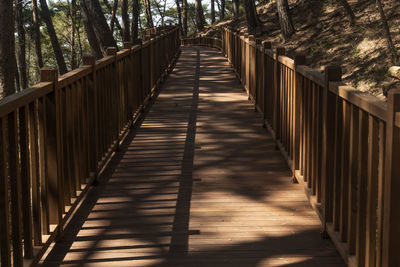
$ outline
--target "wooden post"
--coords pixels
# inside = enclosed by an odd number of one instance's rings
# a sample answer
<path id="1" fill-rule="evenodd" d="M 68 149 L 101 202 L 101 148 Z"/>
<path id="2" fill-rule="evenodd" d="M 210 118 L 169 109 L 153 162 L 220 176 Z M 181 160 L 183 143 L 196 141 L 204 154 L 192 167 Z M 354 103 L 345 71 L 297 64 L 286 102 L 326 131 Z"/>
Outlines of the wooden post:
<path id="1" fill-rule="evenodd" d="M 300 146 L 300 131 L 301 127 L 300 127 L 302 119 L 301 115 L 303 102 L 302 101 L 303 88 L 302 87 L 302 76 L 296 71 L 297 67 L 301 65 L 305 65 L 306 61 L 306 57 L 302 54 L 299 54 L 294 57 L 295 72 L 294 83 L 294 93 L 293 100 L 294 98 L 293 127 L 293 131 L 292 135 L 293 141 L 293 154 L 292 173 L 293 175 L 292 180 L 293 184 L 297 182 L 296 177 L 296 172 L 299 168 Z"/>
<path id="2" fill-rule="evenodd" d="M 124 42 L 124 49 L 130 50 L 133 45 L 131 42 Z"/>
<path id="3" fill-rule="evenodd" d="M 48 216 L 49 224 L 58 224 L 58 237 L 61 237 L 63 229 L 62 224 L 62 217 L 64 210 L 63 181 L 62 162 L 61 139 L 60 114 L 60 99 L 59 88 L 57 88 L 58 77 L 58 73 L 57 69 L 45 67 L 41 69 L 40 74 L 41 78 L 41 82 L 53 82 L 53 92 L 49 93 L 45 98 L 46 101 L 44 138 L 45 154 L 45 181 L 47 190 L 49 217 Z"/>
<path id="4" fill-rule="evenodd" d="M 88 114 L 92 117 L 89 121 L 92 127 L 89 130 L 91 136 L 90 137 L 91 147 L 93 155 L 91 155 L 90 168 L 94 173 L 95 181 L 97 181 L 98 169 L 98 163 L 101 159 L 101 156 L 99 154 L 99 148 L 100 146 L 98 134 L 99 134 L 99 129 L 98 106 L 98 94 L 96 86 L 97 86 L 96 81 L 97 83 L 96 71 L 95 69 L 96 57 L 92 55 L 83 55 L 82 61 L 84 66 L 91 66 L 92 70 L 91 81 L 91 86 L 87 89 L 88 91 L 89 100 L 91 105 L 90 109 L 92 114 Z"/>
<path id="5" fill-rule="evenodd" d="M 388 92 L 388 104 L 386 126 L 386 159 L 383 200 L 384 205 L 383 210 L 383 224 L 382 247 L 382 267 L 400 266 L 400 255 L 399 251 L 400 245 L 400 214 L 398 209 L 400 205 L 400 166 L 399 162 L 400 156 L 400 128 L 395 124 L 399 122 L 400 114 L 400 89 L 395 89 Z"/>
<path id="6" fill-rule="evenodd" d="M 280 139 L 280 123 L 279 119 L 280 113 L 279 115 L 280 105 L 280 82 L 281 77 L 280 68 L 280 64 L 278 60 L 278 56 L 285 55 L 285 48 L 283 47 L 277 47 L 275 48 L 274 59 L 274 89 L 273 96 L 274 94 L 273 111 L 274 115 L 273 116 L 273 127 L 275 141 L 276 140 Z"/>
<path id="7" fill-rule="evenodd" d="M 117 60 L 116 58 L 117 52 L 117 48 L 115 47 L 108 47 L 106 51 L 108 57 L 109 56 L 113 56 L 114 58 L 114 77 L 113 77 L 115 85 L 114 85 L 111 102 L 112 107 L 111 108 L 113 114 L 109 114 L 113 119 L 111 120 L 113 120 L 112 124 L 114 129 L 111 131 L 115 131 L 116 143 L 115 151 L 119 151 L 119 122 L 118 124 L 119 118 L 118 112 L 119 113 L 118 107 L 119 109 L 120 90 L 118 72 Z"/>
<path id="8" fill-rule="evenodd" d="M 322 140 L 322 151 L 321 168 L 322 172 L 321 183 L 321 198 L 323 233 L 326 237 L 326 222 L 332 222 L 333 218 L 333 184 L 334 176 L 333 178 L 335 156 L 333 152 L 335 145 L 335 125 L 336 103 L 336 97 L 329 89 L 329 82 L 341 81 L 342 71 L 341 67 L 332 65 L 325 68 L 325 83 L 323 91 L 323 110 L 322 119 L 323 123 L 322 128 L 323 133 Z"/>
<path id="9" fill-rule="evenodd" d="M 8 164 L 7 156 L 6 119 L 1 117 L 0 122 L 0 228 L 2 232 L 0 236 L 0 265 L 7 267 L 11 266 L 10 228 L 10 224 L 9 195 L 9 183 L 7 166 Z"/>
<path id="10" fill-rule="evenodd" d="M 264 93 L 262 102 L 263 101 L 264 102 L 263 107 L 264 105 L 263 120 L 263 128 L 266 128 L 266 123 L 265 123 L 268 117 L 268 111 L 270 108 L 267 104 L 267 95 L 271 92 L 267 92 L 266 80 L 268 76 L 268 72 L 271 70 L 268 69 L 266 57 L 265 53 L 267 49 L 271 49 L 271 42 L 267 41 L 263 41 L 261 42 L 263 49 L 263 53 L 262 55 L 264 59 L 263 64 L 264 71 L 263 74 L 263 89 Z"/>

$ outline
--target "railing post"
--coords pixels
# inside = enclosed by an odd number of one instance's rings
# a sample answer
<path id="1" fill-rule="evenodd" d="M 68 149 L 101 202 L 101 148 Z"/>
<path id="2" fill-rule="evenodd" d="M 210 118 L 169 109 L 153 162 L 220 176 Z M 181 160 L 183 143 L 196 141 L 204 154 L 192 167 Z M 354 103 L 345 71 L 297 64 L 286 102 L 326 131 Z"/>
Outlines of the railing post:
<path id="1" fill-rule="evenodd" d="M 337 98 L 329 89 L 329 83 L 341 81 L 342 71 L 341 67 L 333 65 L 325 67 L 325 79 L 323 92 L 322 115 L 322 149 L 321 170 L 322 174 L 321 181 L 321 202 L 322 214 L 323 236 L 327 238 L 326 225 L 328 222 L 332 222 L 333 218 L 333 194 L 334 168 L 335 156 L 333 152 L 335 149 L 335 128 L 336 106 Z"/>
<path id="2" fill-rule="evenodd" d="M 304 54 L 299 54 L 294 57 L 295 73 L 294 82 L 295 86 L 294 95 L 293 130 L 292 136 L 293 138 L 293 151 L 292 172 L 293 176 L 292 180 L 293 184 L 297 182 L 296 177 L 296 172 L 299 168 L 300 144 L 300 127 L 302 119 L 301 113 L 302 111 L 302 103 L 303 105 L 302 98 L 302 80 L 301 76 L 297 71 L 297 67 L 301 65 L 306 65 L 306 58 Z"/>
<path id="3" fill-rule="evenodd" d="M 95 66 L 96 61 L 96 57 L 92 55 L 83 55 L 82 62 L 84 66 L 91 66 L 92 71 L 91 78 L 91 82 L 89 88 L 87 88 L 88 92 L 88 99 L 90 102 L 90 104 L 93 109 L 88 110 L 93 110 L 93 114 L 88 114 L 90 117 L 89 122 L 91 126 L 89 130 L 90 134 L 91 146 L 92 151 L 90 164 L 91 164 L 90 169 L 93 173 L 96 181 L 98 174 L 98 168 L 97 170 L 98 163 L 102 157 L 99 154 L 98 148 L 100 147 L 98 134 L 99 132 L 98 106 L 98 94 L 96 86 L 97 86 L 97 80 Z M 92 156 L 93 152 L 94 156 Z"/>
<path id="4" fill-rule="evenodd" d="M 59 90 L 57 87 L 58 77 L 58 73 L 57 69 L 44 67 L 40 71 L 40 78 L 41 82 L 53 82 L 53 92 L 49 93 L 45 98 L 45 127 L 44 131 L 45 161 L 45 177 L 48 211 L 48 223 L 58 225 L 58 231 L 57 236 L 62 237 L 63 228 L 62 221 L 62 217 L 64 210 L 63 182 L 61 141 L 60 108 L 60 95 Z"/>
<path id="5" fill-rule="evenodd" d="M 398 125 L 400 117 L 400 90 L 398 89 L 388 91 L 388 102 L 386 128 L 386 161 L 383 198 L 384 196 L 383 221 L 382 252 L 382 267 L 400 266 L 400 255 L 399 251 L 400 245 L 400 213 L 398 209 L 400 205 L 400 166 L 399 162 L 400 158 L 400 129 Z"/>
<path id="6" fill-rule="evenodd" d="M 274 59 L 274 73 L 273 77 L 274 79 L 273 106 L 273 127 L 275 141 L 276 140 L 280 139 L 280 119 L 279 121 L 280 113 L 280 93 L 281 79 L 280 64 L 278 60 L 279 56 L 284 55 L 285 55 L 285 48 L 283 47 L 277 47 L 275 48 Z"/>
<path id="7" fill-rule="evenodd" d="M 111 123 L 112 127 L 111 131 L 115 131 L 116 144 L 115 151 L 119 151 L 119 136 L 120 130 L 119 132 L 118 113 L 118 109 L 119 107 L 118 102 L 120 98 L 120 91 L 118 75 L 118 70 L 117 61 L 116 57 L 117 49 L 116 47 L 108 47 L 106 51 L 107 56 L 113 56 L 114 58 L 113 69 L 114 67 L 114 75 L 112 75 L 111 79 L 113 79 L 114 89 L 111 93 L 111 110 L 112 114 L 108 114 L 110 115 L 112 119 Z"/>
<path id="8" fill-rule="evenodd" d="M 263 128 L 266 128 L 266 121 L 268 117 L 270 114 L 269 113 L 270 107 L 268 106 L 267 99 L 267 94 L 268 94 L 271 92 L 267 92 L 266 83 L 267 77 L 269 77 L 270 76 L 266 73 L 269 71 L 271 71 L 271 70 L 267 68 L 266 54 L 265 53 L 267 49 L 271 49 L 272 47 L 271 43 L 272 42 L 264 40 L 266 41 L 262 41 L 263 53 L 263 70 L 264 68 L 263 75 L 263 89 L 262 89 L 264 93 L 263 96 L 263 104 L 264 108 L 263 117 Z"/>
<path id="9" fill-rule="evenodd" d="M 249 82 L 248 87 L 249 93 L 249 97 L 253 98 L 254 103 L 255 107 L 257 105 L 256 98 L 257 93 L 256 82 L 256 70 L 257 66 L 256 61 L 256 40 L 254 35 L 249 35 L 248 43 L 249 53 L 249 57 L 248 59 L 249 63 L 248 67 L 249 65 L 248 76 L 249 74 L 248 80 Z"/>

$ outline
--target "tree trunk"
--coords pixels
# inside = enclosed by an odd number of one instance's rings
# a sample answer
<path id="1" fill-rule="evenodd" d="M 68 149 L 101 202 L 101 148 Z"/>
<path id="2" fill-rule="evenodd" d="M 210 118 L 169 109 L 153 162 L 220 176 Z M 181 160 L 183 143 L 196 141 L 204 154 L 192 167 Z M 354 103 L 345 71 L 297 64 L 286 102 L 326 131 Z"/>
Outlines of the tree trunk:
<path id="1" fill-rule="evenodd" d="M 139 0 L 133 0 L 132 3 L 132 41 L 133 43 L 137 43 L 139 30 L 139 24 L 140 8 L 140 4 Z"/>
<path id="2" fill-rule="evenodd" d="M 130 37 L 130 25 L 128 11 L 128 0 L 121 0 L 122 21 L 123 37 L 123 42 L 129 42 L 131 38 Z"/>
<path id="3" fill-rule="evenodd" d="M 110 21 L 110 29 L 113 34 L 114 32 L 114 27 L 116 19 L 116 14 L 118 6 L 118 0 L 114 0 L 114 4 L 112 9 Z"/>
<path id="4" fill-rule="evenodd" d="M 256 8 L 254 1 L 255 0 L 244 0 L 244 4 L 246 16 L 246 20 L 249 33 L 253 34 L 255 33 L 257 28 L 261 25 L 261 21 L 260 21 L 257 13 Z"/>
<path id="5" fill-rule="evenodd" d="M 215 22 L 215 1 L 213 0 L 211 0 L 211 21 L 213 25 Z"/>
<path id="6" fill-rule="evenodd" d="M 355 15 L 351 7 L 347 1 L 348 0 L 339 0 L 340 3 L 344 8 L 350 20 L 350 23 L 353 24 L 355 23 Z"/>
<path id="7" fill-rule="evenodd" d="M 44 65 L 43 62 L 43 57 L 41 47 L 41 41 L 40 24 L 40 20 L 38 15 L 38 11 L 37 0 L 32 0 L 32 14 L 34 31 L 33 35 L 34 35 L 35 46 L 35 50 L 37 59 L 37 62 L 40 70 Z"/>
<path id="8" fill-rule="evenodd" d="M 116 42 L 108 26 L 102 10 L 98 0 L 81 0 L 81 4 L 85 7 L 81 11 L 86 12 L 87 17 L 91 24 L 95 35 L 99 45 L 104 54 L 106 54 L 107 47 L 117 47 Z"/>
<path id="9" fill-rule="evenodd" d="M 188 30 L 187 19 L 187 0 L 182 0 L 182 14 L 183 30 L 183 34 L 186 38 Z"/>
<path id="10" fill-rule="evenodd" d="M 99 42 L 94 31 L 94 29 L 91 21 L 88 16 L 88 12 L 85 5 L 84 4 L 82 0 L 80 4 L 81 7 L 82 19 L 88 40 L 90 46 L 97 59 L 102 59 L 103 55 Z"/>
<path id="11" fill-rule="evenodd" d="M 293 25 L 292 18 L 290 13 L 289 6 L 287 0 L 277 0 L 277 7 L 278 11 L 279 21 L 281 27 L 281 31 L 284 38 L 286 40 L 292 36 L 295 32 L 295 30 Z"/>
<path id="12" fill-rule="evenodd" d="M 152 17 L 150 4 L 149 0 L 144 0 L 145 9 L 146 13 L 147 25 L 148 28 L 153 28 L 154 26 Z"/>
<path id="13" fill-rule="evenodd" d="M 386 18 L 381 0 L 376 0 L 376 4 L 379 12 L 380 14 L 382 25 L 384 29 L 385 37 L 387 42 L 387 46 L 388 50 L 391 55 L 391 61 L 393 65 L 397 64 L 398 58 L 396 49 L 394 45 L 393 44 L 392 40 L 388 23 Z"/>
<path id="14" fill-rule="evenodd" d="M 182 22 L 181 9 L 179 0 L 176 0 L 177 11 L 178 17 L 178 23 L 180 30 L 181 34 L 183 33 L 182 24 Z"/>
<path id="15" fill-rule="evenodd" d="M 70 11 L 71 23 L 71 39 L 70 44 L 71 42 L 70 53 L 70 58 L 71 70 L 75 69 L 78 67 L 76 53 L 75 45 L 76 25 L 76 13 L 77 11 L 76 0 L 72 0 L 71 3 Z"/>
<path id="16" fill-rule="evenodd" d="M 220 15 L 220 20 L 223 20 L 225 17 L 225 0 L 221 0 L 221 4 Z"/>
<path id="17" fill-rule="evenodd" d="M 107 8 L 108 12 L 111 14 L 110 23 L 110 30 L 113 35 L 114 35 L 114 28 L 116 27 L 118 30 L 121 37 L 121 39 L 123 39 L 123 35 L 122 28 L 118 20 L 116 19 L 116 13 L 118 5 L 118 0 L 115 0 L 112 8 L 108 1 L 109 0 L 103 0 L 103 2 Z M 114 8 L 115 8 L 115 12 L 114 13 Z M 114 16 L 114 18 L 112 17 Z"/>
<path id="18" fill-rule="evenodd" d="M 15 93 L 15 75 L 16 71 L 15 52 L 14 22 L 13 0 L 0 0 L 0 23 L 1 27 L 0 34 L 0 93 L 4 96 L 10 95 Z"/>
<path id="19" fill-rule="evenodd" d="M 23 2 L 19 0 L 15 0 L 16 14 L 16 18 L 18 42 L 17 56 L 19 73 L 20 85 L 22 89 L 26 89 L 28 86 L 27 70 L 26 59 L 26 39 L 24 25 L 23 8 L 22 3 L 23 5 Z"/>
<path id="20" fill-rule="evenodd" d="M 239 0 L 233 0 L 233 12 L 235 17 L 238 17 L 239 15 Z"/>
<path id="21" fill-rule="evenodd" d="M 64 58 L 54 27 L 51 17 L 50 12 L 48 8 L 46 0 L 40 0 L 40 2 L 42 10 L 42 17 L 46 24 L 47 29 L 52 45 L 55 56 L 59 70 L 60 74 L 64 74 L 68 72 L 67 67 Z"/>
<path id="22" fill-rule="evenodd" d="M 204 13 L 202 5 L 201 0 L 195 0 L 195 10 L 196 24 L 197 28 L 199 31 L 203 30 L 206 23 L 205 22 Z"/>

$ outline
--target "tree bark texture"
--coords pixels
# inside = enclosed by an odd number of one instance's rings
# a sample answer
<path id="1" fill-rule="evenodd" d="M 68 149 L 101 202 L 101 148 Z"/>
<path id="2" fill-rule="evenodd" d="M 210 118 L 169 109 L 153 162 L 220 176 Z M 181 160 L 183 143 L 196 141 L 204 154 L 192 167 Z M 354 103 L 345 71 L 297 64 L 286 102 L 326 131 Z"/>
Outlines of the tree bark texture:
<path id="1" fill-rule="evenodd" d="M 26 89 L 28 86 L 27 68 L 26 57 L 26 39 L 24 25 L 23 6 L 23 2 L 19 0 L 15 0 L 16 13 L 17 35 L 18 44 L 17 55 L 18 64 L 19 76 L 20 85 L 22 89 Z"/>
<path id="2" fill-rule="evenodd" d="M 76 0 L 72 0 L 71 3 L 70 9 L 71 25 L 71 36 L 70 56 L 70 60 L 71 70 L 75 69 L 78 67 L 76 51 L 75 46 L 76 26 L 76 21 L 77 5 Z"/>
<path id="3" fill-rule="evenodd" d="M 0 45 L 0 93 L 4 96 L 10 95 L 15 93 L 15 75 L 16 71 L 15 52 L 14 22 L 13 0 L 1 0 L 0 3 Z"/>
<path id="4" fill-rule="evenodd" d="M 340 3 L 344 8 L 350 20 L 350 23 L 353 24 L 355 23 L 355 15 L 350 5 L 347 1 L 348 0 L 339 0 Z"/>
<path id="5" fill-rule="evenodd" d="M 107 47 L 117 47 L 116 42 L 108 26 L 102 10 L 100 4 L 98 0 L 81 0 L 81 3 L 84 7 L 82 11 L 87 13 L 86 15 L 88 19 L 92 26 L 95 35 L 99 45 L 104 54 L 106 54 Z"/>
<path id="6" fill-rule="evenodd" d="M 178 23 L 180 30 L 181 33 L 183 33 L 182 22 L 181 9 L 180 5 L 180 1 L 178 0 L 176 0 L 177 11 L 178 15 Z"/>
<path id="7" fill-rule="evenodd" d="M 213 25 L 215 22 L 215 0 L 211 0 L 211 21 Z"/>
<path id="8" fill-rule="evenodd" d="M 183 35 L 186 36 L 187 36 L 188 27 L 187 20 L 187 0 L 182 0 L 182 14 L 183 30 Z"/>
<path id="9" fill-rule="evenodd" d="M 393 65 L 397 64 L 398 59 L 397 52 L 392 40 L 389 26 L 386 18 L 381 0 L 376 0 L 376 3 L 378 10 L 379 11 L 381 20 L 384 31 L 387 44 L 387 47 L 391 56 L 391 61 Z"/>
<path id="10" fill-rule="evenodd" d="M 281 27 L 281 31 L 284 38 L 286 40 L 292 36 L 295 32 L 295 30 L 293 25 L 292 18 L 290 13 L 289 6 L 287 0 L 277 0 L 277 7 L 278 11 L 279 21 Z"/>
<path id="11" fill-rule="evenodd" d="M 220 20 L 223 20 L 225 17 L 225 9 L 226 3 L 225 5 L 225 0 L 221 0 L 221 5 L 220 16 Z"/>
<path id="12" fill-rule="evenodd" d="M 238 17 L 239 15 L 239 0 L 233 0 L 233 12 L 235 17 Z"/>
<path id="13" fill-rule="evenodd" d="M 148 28 L 153 28 L 154 26 L 154 25 L 151 12 L 151 8 L 149 0 L 144 0 L 145 9 L 146 13 L 147 24 Z"/>
<path id="14" fill-rule="evenodd" d="M 43 67 L 44 66 L 41 46 L 41 42 L 40 23 L 40 17 L 39 19 L 37 0 L 32 0 L 32 12 L 33 26 L 34 28 L 33 33 L 35 45 L 35 49 L 37 61 L 39 68 L 39 69 Z"/>
<path id="15" fill-rule="evenodd" d="M 90 46 L 93 52 L 97 59 L 102 59 L 103 55 L 99 42 L 94 31 L 93 25 L 88 16 L 88 12 L 85 5 L 84 4 L 82 0 L 81 3 L 81 7 L 82 19 L 88 40 Z"/>
<path id="16" fill-rule="evenodd" d="M 130 25 L 128 11 L 128 0 L 121 0 L 121 6 L 122 20 L 123 38 L 123 42 L 128 42 L 131 40 L 130 35 Z"/>
<path id="17" fill-rule="evenodd" d="M 40 0 L 40 3 L 42 11 L 42 17 L 46 25 L 47 29 L 52 45 L 55 56 L 59 70 L 60 74 L 64 74 L 68 72 L 67 67 L 64 58 L 54 27 L 51 17 L 50 12 L 48 8 L 46 0 Z"/>
<path id="18" fill-rule="evenodd" d="M 140 8 L 140 4 L 139 0 L 132 0 L 132 28 L 131 26 L 132 31 L 131 35 L 132 37 L 132 41 L 133 43 L 137 43 L 139 30 L 139 26 Z"/>
<path id="19" fill-rule="evenodd" d="M 256 7 L 254 1 L 255 0 L 244 0 L 244 5 L 246 16 L 246 20 L 249 33 L 253 34 L 256 32 L 257 26 L 258 28 L 261 24 L 261 20 L 260 22 L 256 9 Z"/>
<path id="20" fill-rule="evenodd" d="M 196 24 L 197 28 L 199 31 L 203 30 L 206 23 L 205 22 L 204 12 L 203 9 L 202 5 L 201 0 L 195 0 L 195 10 Z"/>
<path id="21" fill-rule="evenodd" d="M 112 8 L 110 22 L 110 29 L 113 34 L 114 32 L 114 27 L 116 20 L 116 14 L 118 6 L 118 0 L 114 0 L 114 4 Z"/>

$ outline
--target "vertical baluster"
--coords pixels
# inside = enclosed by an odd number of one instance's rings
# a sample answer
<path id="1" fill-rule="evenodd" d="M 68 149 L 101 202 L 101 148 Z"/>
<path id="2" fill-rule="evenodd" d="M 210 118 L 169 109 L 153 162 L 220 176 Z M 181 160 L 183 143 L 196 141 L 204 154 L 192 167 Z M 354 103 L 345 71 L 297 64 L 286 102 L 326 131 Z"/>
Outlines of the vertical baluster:
<path id="1" fill-rule="evenodd" d="M 7 149 L 6 130 L 6 122 L 5 118 L 0 118 L 0 229 L 2 229 L 2 232 L 0 236 L 0 265 L 6 267 L 11 267 L 11 259 L 10 236 L 10 227 L 9 194 L 8 171 Z"/>
<path id="2" fill-rule="evenodd" d="M 19 108 L 19 131 L 20 149 L 21 171 L 21 175 L 22 211 L 23 232 L 24 244 L 24 256 L 27 260 L 33 257 L 33 246 L 32 223 L 31 200 L 31 184 L 29 150 L 29 109 L 28 105 Z"/>
<path id="3" fill-rule="evenodd" d="M 360 109 L 359 110 L 359 114 L 358 147 L 358 162 L 357 189 L 357 211 L 356 234 L 356 259 L 359 266 L 365 266 L 365 258 L 366 236 L 366 213 L 367 191 L 367 168 L 364 166 L 368 166 L 368 146 L 369 130 L 368 113 Z"/>
<path id="4" fill-rule="evenodd" d="M 397 90 L 390 90 L 388 94 L 388 107 L 386 129 L 386 145 L 384 189 L 383 193 L 384 197 L 383 204 L 383 217 L 382 250 L 382 267 L 400 266 L 400 255 L 399 251 L 400 243 L 400 214 L 398 210 L 400 203 L 399 193 L 400 187 L 400 164 L 397 162 L 400 157 L 400 129 L 396 124 L 398 121 L 400 109 L 400 90 L 396 89 Z"/>
<path id="5" fill-rule="evenodd" d="M 342 73 L 340 66 L 329 66 L 325 68 L 325 75 L 323 92 L 322 113 L 322 140 L 321 179 L 321 203 L 323 215 L 323 228 L 326 235 L 326 223 L 333 221 L 334 197 L 335 193 L 334 188 L 335 181 L 334 170 L 335 166 L 334 164 L 336 156 L 335 145 L 336 138 L 335 137 L 335 123 L 337 111 L 336 98 L 334 94 L 329 89 L 330 82 L 335 81 L 340 81 Z"/>
<path id="6" fill-rule="evenodd" d="M 39 142 L 39 128 L 38 123 L 39 125 L 37 110 L 37 101 L 29 103 L 29 129 L 30 161 L 31 173 L 32 195 L 32 209 L 33 227 L 33 231 L 34 245 L 38 246 L 42 244 L 42 223 L 40 191 L 40 183 Z"/>
<path id="7" fill-rule="evenodd" d="M 22 238 L 21 219 L 22 219 L 21 212 L 21 179 L 19 155 L 18 132 L 18 124 L 17 111 L 14 111 L 8 114 L 7 121 L 8 150 L 9 158 L 8 166 L 9 172 L 10 189 L 11 205 L 11 236 L 13 251 L 12 249 L 13 259 L 13 266 L 23 266 Z"/>
<path id="8" fill-rule="evenodd" d="M 379 151 L 379 123 L 377 119 L 371 115 L 369 115 L 369 130 L 368 153 L 368 172 L 367 195 L 367 208 L 366 221 L 367 219 L 366 228 L 367 235 L 366 238 L 366 261 L 365 263 L 367 267 L 375 266 L 376 246 L 376 224 L 377 220 L 376 213 L 377 209 L 378 175 L 378 169 L 379 161 L 378 163 Z"/>

